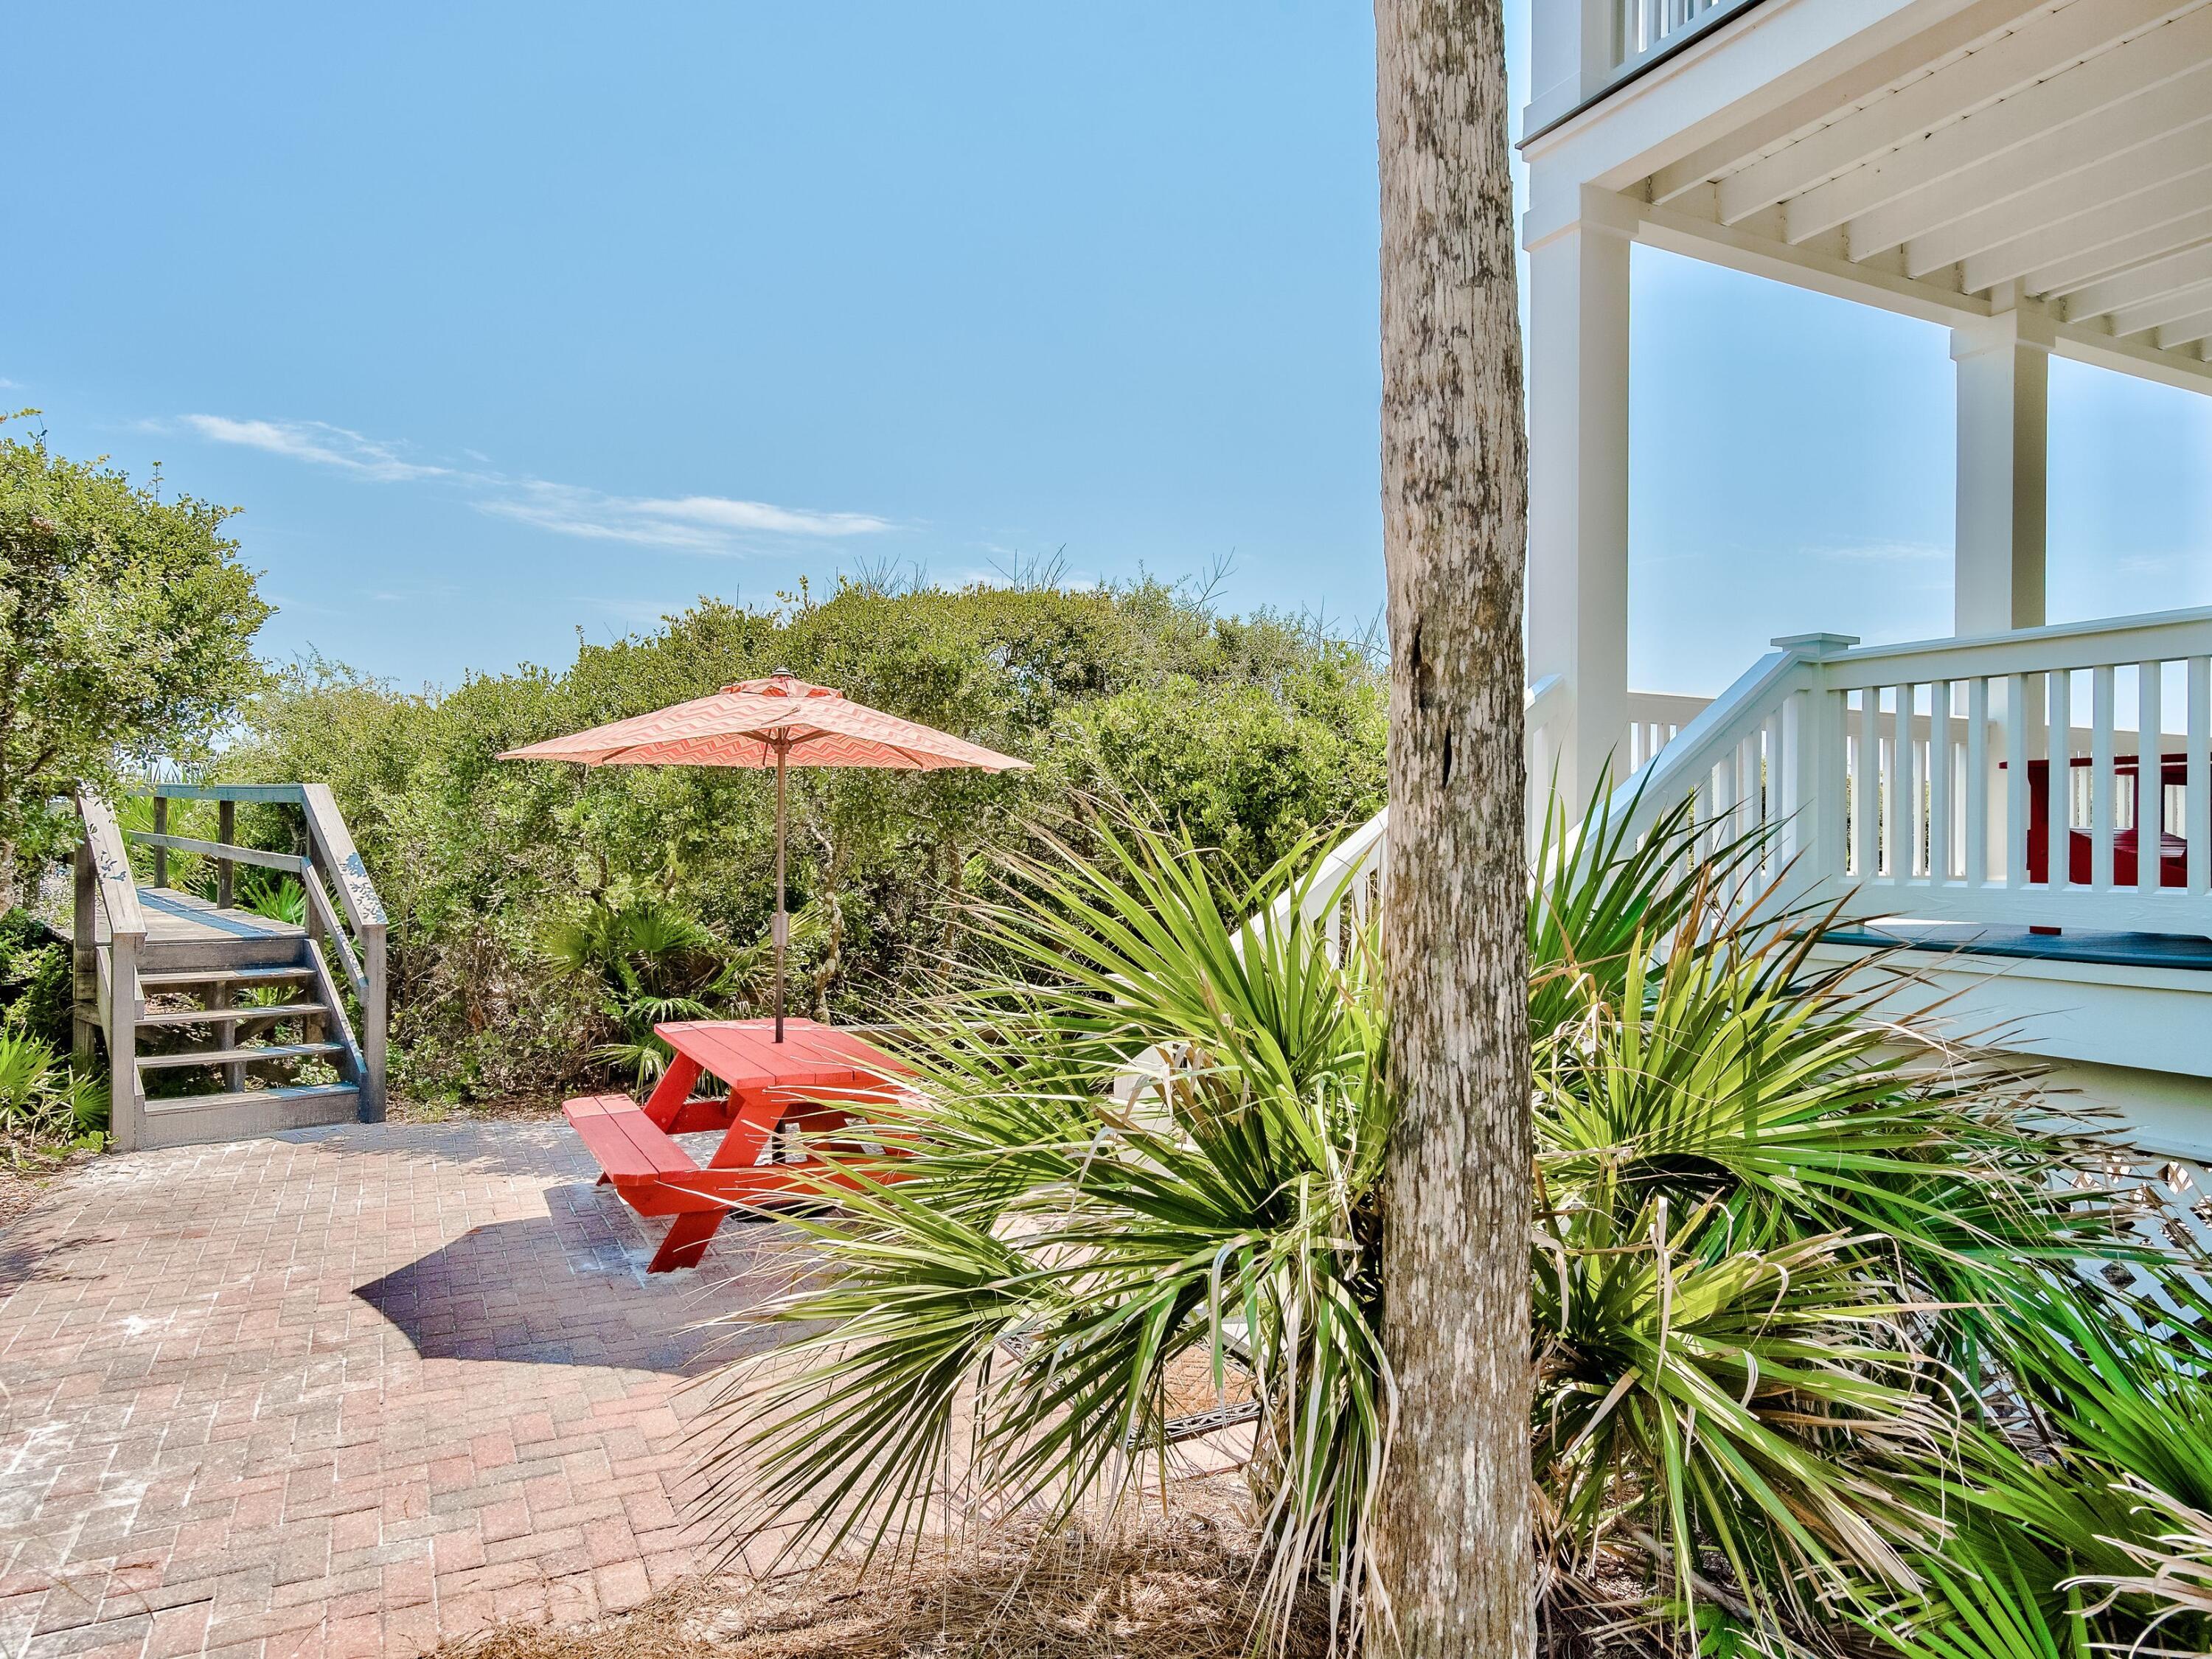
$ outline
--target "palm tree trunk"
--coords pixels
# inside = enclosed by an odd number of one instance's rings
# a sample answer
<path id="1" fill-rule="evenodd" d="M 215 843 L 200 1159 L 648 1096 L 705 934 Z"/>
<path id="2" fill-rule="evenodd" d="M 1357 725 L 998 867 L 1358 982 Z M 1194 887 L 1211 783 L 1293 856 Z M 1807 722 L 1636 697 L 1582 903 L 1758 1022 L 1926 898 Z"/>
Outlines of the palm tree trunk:
<path id="1" fill-rule="evenodd" d="M 1382 933 L 1398 1121 L 1389 1157 L 1382 1259 L 1385 1341 L 1400 1392 L 1396 1436 L 1381 1499 L 1378 1548 L 1397 1636 L 1407 1655 L 1518 1659 L 1534 1646 L 1528 1443 L 1530 1137 L 1526 995 L 1522 607 L 1526 459 L 1500 0 L 1376 0 L 1382 202 L 1382 490 L 1391 647 L 1389 876 Z"/>

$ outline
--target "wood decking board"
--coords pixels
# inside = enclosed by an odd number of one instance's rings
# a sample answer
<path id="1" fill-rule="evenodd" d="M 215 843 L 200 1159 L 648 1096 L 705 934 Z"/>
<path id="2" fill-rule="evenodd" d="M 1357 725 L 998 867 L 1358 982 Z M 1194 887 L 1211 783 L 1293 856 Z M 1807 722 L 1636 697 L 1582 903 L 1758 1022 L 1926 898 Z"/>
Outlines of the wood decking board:
<path id="1" fill-rule="evenodd" d="M 148 945 L 215 944 L 242 940 L 256 942 L 292 940 L 304 937 L 305 929 L 238 908 L 222 909 L 198 896 L 169 889 L 158 889 L 142 884 L 137 889 L 146 921 Z M 96 943 L 106 946 L 110 939 L 103 913 L 97 927 Z M 70 920 L 65 916 L 58 926 L 65 938 L 70 932 Z"/>

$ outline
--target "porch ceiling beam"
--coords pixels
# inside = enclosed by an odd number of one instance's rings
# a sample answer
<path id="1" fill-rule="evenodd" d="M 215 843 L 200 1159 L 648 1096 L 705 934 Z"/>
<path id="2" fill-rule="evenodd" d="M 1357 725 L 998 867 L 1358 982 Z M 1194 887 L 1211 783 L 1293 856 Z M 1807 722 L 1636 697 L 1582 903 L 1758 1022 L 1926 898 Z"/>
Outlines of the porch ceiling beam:
<path id="1" fill-rule="evenodd" d="M 2152 342 L 2139 338 L 2117 339 L 2100 323 L 2081 325 L 2059 323 L 2053 329 L 2055 355 L 2097 367 L 2206 395 L 2212 395 L 2212 366 L 2202 356 L 2155 347 Z"/>
<path id="2" fill-rule="evenodd" d="M 1676 209 L 1638 204 L 1632 231 L 1637 240 L 1649 246 L 1946 326 L 1991 314 L 1989 301 L 1890 272 L 1855 264 L 1836 254 L 1814 247 L 1796 247 L 1742 226 L 1731 227 Z"/>
<path id="3" fill-rule="evenodd" d="M 2034 230 L 2127 199 L 2137 198 L 2173 179 L 2212 173 L 2212 145 L 2201 128 L 2192 127 L 2168 134 L 2081 171 L 2057 179 L 2024 196 L 2015 191 L 1905 242 L 1905 268 L 1917 277 L 2004 245 Z M 1855 247 L 1854 256 L 1875 250 Z"/>
<path id="4" fill-rule="evenodd" d="M 2202 342 L 2212 337 L 2212 308 L 2208 308 L 2162 327 L 2157 332 L 2157 343 L 2161 350 L 2173 350 Z"/>
<path id="5" fill-rule="evenodd" d="M 1858 265 L 1817 247 L 1802 247 L 1680 210 L 1623 201 L 1620 229 L 1648 246 L 1949 327 L 1992 314 L 1990 301 L 1875 267 Z M 2049 325 L 2055 352 L 2071 360 L 2206 395 L 2212 395 L 2212 366 L 2199 355 L 2160 349 L 2147 338 L 2116 338 L 2102 321 L 2079 324 L 2054 319 Z"/>
<path id="6" fill-rule="evenodd" d="M 2212 189 L 2201 179 L 2186 177 L 2169 181 L 2137 198 L 2124 198 L 2034 232 L 1966 261 L 1962 285 L 1975 292 L 2017 278 L 2030 294 L 2062 296 L 2097 280 L 2212 236 Z"/>
<path id="7" fill-rule="evenodd" d="M 2174 324 L 2212 307 L 2212 276 L 2168 293 L 2142 304 L 2119 308 L 2112 313 L 2112 331 L 2119 336 L 2137 334 Z"/>
<path id="8" fill-rule="evenodd" d="M 1650 196 L 1655 204 L 1666 205 L 1779 143 L 1814 132 L 1837 112 L 1869 98 L 1924 66 L 1981 44 L 2028 15 L 2050 9 L 2051 0 L 1976 0 L 1942 22 L 1884 49 L 1850 69 L 1652 173 Z"/>
<path id="9" fill-rule="evenodd" d="M 1974 199 L 1976 181 L 1994 165 L 2031 155 L 2045 175 L 2078 156 L 2112 153 L 2111 127 L 2130 127 L 2139 134 L 2170 125 L 2204 94 L 2196 73 L 2212 62 L 2212 8 L 2202 8 L 1951 124 L 1907 142 L 1876 160 L 1792 198 L 1787 206 L 1789 240 L 1801 240 L 1847 222 L 1888 235 L 1892 220 L 1899 228 L 1882 246 L 1903 242 L 1931 210 L 1938 215 L 1962 193 Z"/>
<path id="10" fill-rule="evenodd" d="M 2208 50 L 2176 68 L 2169 62 L 2154 86 L 2118 98 L 2099 98 L 2085 111 L 2098 118 L 2078 120 L 2046 114 L 2033 124 L 1984 129 L 1981 138 L 1948 146 L 1941 155 L 1923 154 L 1919 160 L 1935 164 L 1932 171 L 1909 164 L 1909 149 L 1790 202 L 1785 208 L 1789 240 L 1797 242 L 1844 221 L 1856 251 L 1877 252 L 1903 244 L 1983 205 L 2031 191 L 2172 131 L 2212 118 L 2212 9 L 2141 40 L 2160 40 L 2173 30 L 2201 24 Z M 2036 89 L 2056 87 L 2134 50 L 2133 43 Z M 1988 117 L 2037 100 L 2027 93 L 1984 112 Z M 1977 116 L 1934 136 L 1966 132 Z M 1843 191 L 1861 178 L 1869 182 Z"/>
<path id="11" fill-rule="evenodd" d="M 1920 137 L 1966 112 L 2027 88 L 2143 30 L 2197 8 L 2203 0 L 2100 0 L 2100 3 L 2076 3 L 2030 20 L 2008 33 L 1718 180 L 1717 204 L 1719 218 L 1729 223 L 1794 197 Z"/>
<path id="12" fill-rule="evenodd" d="M 2130 270 L 2084 288 L 2066 302 L 2065 313 L 2069 319 L 2084 319 L 2142 305 L 2172 293 L 2212 282 L 2212 243 L 2142 264 Z"/>

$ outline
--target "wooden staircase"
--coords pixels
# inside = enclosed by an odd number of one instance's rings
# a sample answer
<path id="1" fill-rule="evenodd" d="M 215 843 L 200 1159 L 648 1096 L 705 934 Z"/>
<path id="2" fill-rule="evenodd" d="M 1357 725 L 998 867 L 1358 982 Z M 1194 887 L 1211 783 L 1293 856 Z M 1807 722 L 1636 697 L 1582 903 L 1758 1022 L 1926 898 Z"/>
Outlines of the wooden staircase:
<path id="1" fill-rule="evenodd" d="M 110 1133 L 118 1150 L 184 1146 L 384 1115 L 386 915 L 326 787 L 317 783 L 248 786 L 156 786 L 152 831 L 123 831 L 104 800 L 79 798 L 84 837 L 76 851 L 70 932 L 76 969 L 75 1048 L 82 1056 L 104 1045 L 112 1082 Z M 292 875 L 306 894 L 305 925 L 256 914 L 234 905 L 235 867 L 243 863 Z M 298 808 L 298 852 L 283 853 L 238 845 L 233 839 L 238 804 Z M 167 805 L 179 799 L 218 802 L 220 830 L 213 842 L 167 834 Z M 214 860 L 219 876 L 213 897 L 170 888 L 167 864 L 174 852 Z M 152 848 L 153 880 L 135 878 L 126 848 L 132 839 Z"/>

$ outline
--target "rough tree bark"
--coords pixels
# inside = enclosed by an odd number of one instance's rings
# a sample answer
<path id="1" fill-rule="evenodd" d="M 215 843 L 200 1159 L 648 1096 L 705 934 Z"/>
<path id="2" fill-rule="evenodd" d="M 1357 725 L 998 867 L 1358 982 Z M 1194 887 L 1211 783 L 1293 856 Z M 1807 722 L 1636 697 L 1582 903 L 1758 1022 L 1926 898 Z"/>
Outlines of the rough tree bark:
<path id="1" fill-rule="evenodd" d="M 1401 1112 L 1389 1163 L 1382 1259 L 1385 1340 L 1401 1393 L 1396 1438 L 1381 1499 L 1378 1552 L 1403 1652 L 1514 1659 L 1534 1648 L 1528 1450 L 1530 1127 L 1526 996 L 1522 610 L 1526 457 L 1500 0 L 1376 0 L 1382 211 L 1382 486 L 1392 666 L 1389 781 L 1391 813 L 1382 949 L 1392 1019 L 1390 1060 Z"/>

